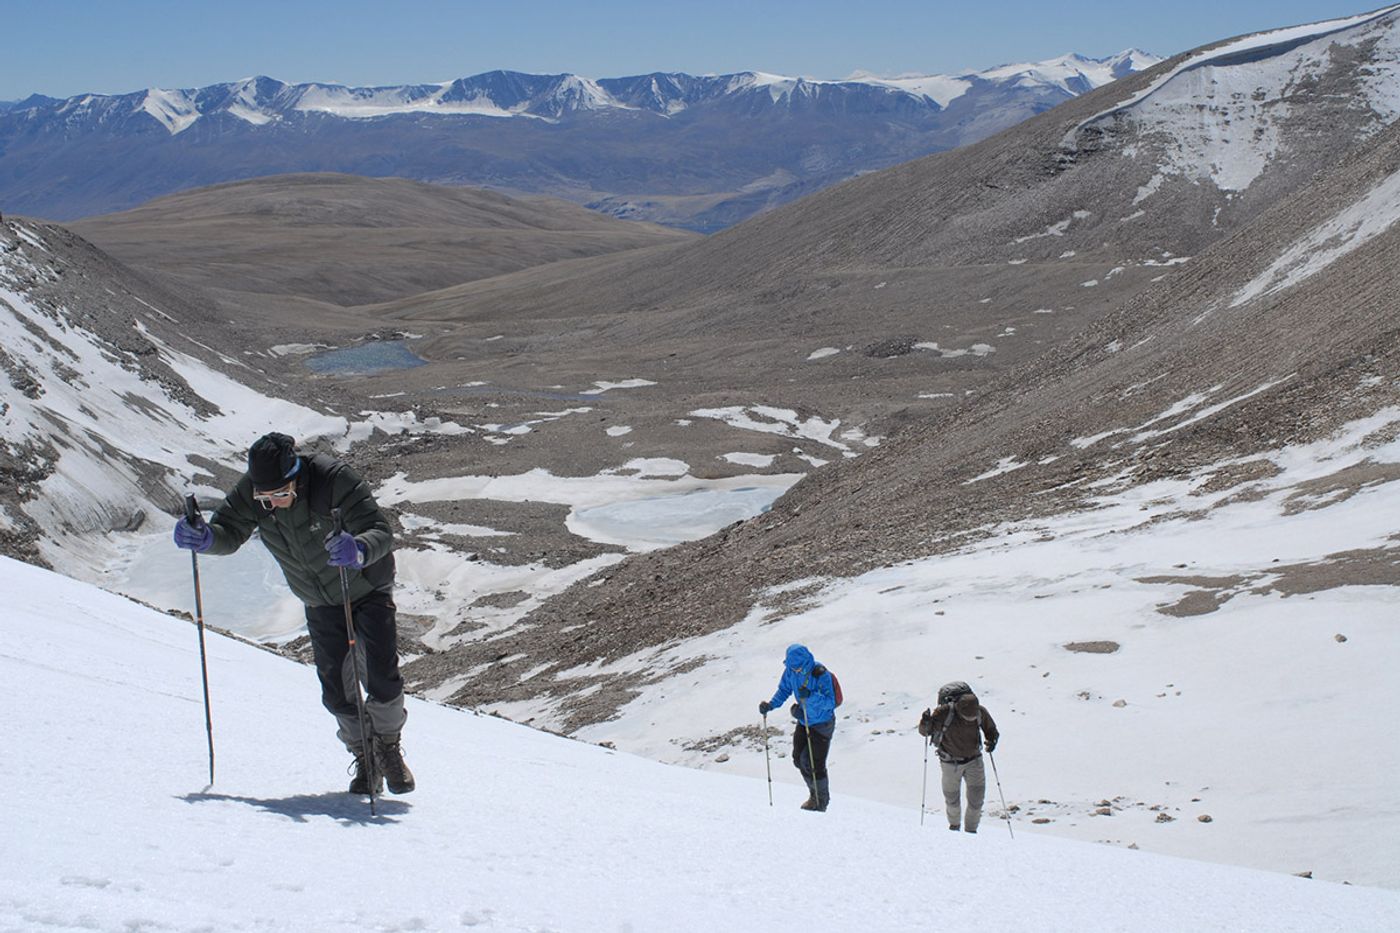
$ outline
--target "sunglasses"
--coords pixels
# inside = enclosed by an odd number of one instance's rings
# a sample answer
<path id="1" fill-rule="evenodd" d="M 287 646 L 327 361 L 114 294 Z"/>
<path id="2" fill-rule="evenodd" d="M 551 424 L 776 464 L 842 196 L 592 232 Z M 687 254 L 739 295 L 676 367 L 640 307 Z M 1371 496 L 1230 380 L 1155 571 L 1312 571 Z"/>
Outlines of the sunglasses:
<path id="1" fill-rule="evenodd" d="M 288 486 L 280 489 L 260 491 L 255 491 L 253 497 L 256 501 L 267 509 L 271 509 L 278 505 L 288 504 L 296 499 L 296 491 L 294 485 L 290 484 Z"/>

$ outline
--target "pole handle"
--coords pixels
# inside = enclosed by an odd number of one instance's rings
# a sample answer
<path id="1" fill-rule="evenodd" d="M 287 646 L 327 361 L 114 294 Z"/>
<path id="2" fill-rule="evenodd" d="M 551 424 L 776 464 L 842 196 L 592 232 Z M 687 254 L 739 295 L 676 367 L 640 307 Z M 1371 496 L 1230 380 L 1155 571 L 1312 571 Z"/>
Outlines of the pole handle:
<path id="1" fill-rule="evenodd" d="M 333 524 L 333 536 L 339 536 L 344 530 L 343 517 L 339 508 L 333 508 L 331 512 Z"/>
<path id="2" fill-rule="evenodd" d="M 197 529 L 204 525 L 204 521 L 194 494 L 188 494 L 185 498 L 184 504 L 186 521 L 192 527 Z"/>

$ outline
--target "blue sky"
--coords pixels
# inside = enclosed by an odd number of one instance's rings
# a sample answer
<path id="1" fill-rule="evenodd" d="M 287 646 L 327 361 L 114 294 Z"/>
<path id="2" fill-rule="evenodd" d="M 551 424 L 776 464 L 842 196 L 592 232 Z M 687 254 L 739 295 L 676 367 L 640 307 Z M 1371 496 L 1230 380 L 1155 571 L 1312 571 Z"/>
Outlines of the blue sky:
<path id="1" fill-rule="evenodd" d="M 0 101 L 38 92 L 63 97 L 85 92 L 118 93 L 154 86 L 190 88 L 262 73 L 291 82 L 314 80 L 369 85 L 441 81 L 494 69 L 610 77 L 665 70 L 707 74 L 754 70 L 828 78 L 843 77 L 859 69 L 881 74 L 954 72 L 1051 57 L 1071 50 L 1098 57 L 1136 46 L 1163 56 L 1238 34 L 1372 10 L 1379 0 L 1161 0 L 1154 2 L 991 0 L 957 3 L 940 0 L 707 0 L 571 0 L 452 2 L 445 0 L 229 0 L 0 0 L 0 32 L 5 38 L 0 65 Z"/>

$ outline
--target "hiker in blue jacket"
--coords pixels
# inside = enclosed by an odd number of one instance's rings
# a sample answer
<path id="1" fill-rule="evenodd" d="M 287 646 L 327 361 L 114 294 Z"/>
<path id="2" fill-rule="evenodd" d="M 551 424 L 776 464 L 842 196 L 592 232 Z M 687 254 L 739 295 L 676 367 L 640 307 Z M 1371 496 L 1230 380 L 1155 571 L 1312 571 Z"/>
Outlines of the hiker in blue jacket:
<path id="1" fill-rule="evenodd" d="M 823 665 L 817 663 L 809 650 L 801 644 L 793 644 L 787 648 L 784 671 L 772 700 L 759 702 L 759 712 L 765 717 L 770 710 L 780 707 L 790 695 L 796 697 L 790 711 L 797 723 L 793 736 L 793 762 L 803 776 L 809 790 L 809 799 L 800 806 L 804 810 L 825 811 L 829 803 L 829 783 L 826 762 L 835 727 L 836 699 L 832 676 Z"/>

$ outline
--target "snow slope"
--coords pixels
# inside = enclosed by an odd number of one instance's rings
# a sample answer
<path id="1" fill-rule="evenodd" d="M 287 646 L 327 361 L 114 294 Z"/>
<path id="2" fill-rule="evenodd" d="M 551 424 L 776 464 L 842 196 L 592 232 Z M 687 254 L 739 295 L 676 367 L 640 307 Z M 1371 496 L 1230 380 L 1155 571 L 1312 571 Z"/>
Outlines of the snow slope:
<path id="1" fill-rule="evenodd" d="M 0 558 L 0 579 L 7 596 L 0 669 L 12 702 L 4 831 L 0 836 L 0 928 L 8 930 L 772 930 L 790 927 L 795 903 L 819 882 L 824 929 L 901 930 L 935 926 L 968 929 L 1386 931 L 1400 926 L 1400 894 L 1219 867 L 1020 833 L 1012 841 L 993 820 L 977 838 L 918 825 L 917 812 L 842 798 L 822 817 L 798 811 L 793 789 L 779 785 L 769 809 L 763 782 L 669 767 L 466 712 L 412 701 L 405 745 L 420 784 L 413 796 L 383 799 L 379 818 L 370 820 L 365 802 L 342 793 L 345 758 L 318 703 L 311 670 L 217 635 L 208 640 L 218 779 L 206 788 L 207 763 L 195 633 L 192 626 L 37 568 Z M 929 868 L 957 864 L 959 884 L 931 897 Z"/>

